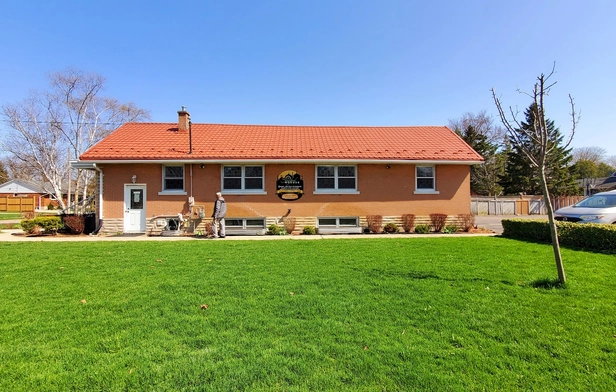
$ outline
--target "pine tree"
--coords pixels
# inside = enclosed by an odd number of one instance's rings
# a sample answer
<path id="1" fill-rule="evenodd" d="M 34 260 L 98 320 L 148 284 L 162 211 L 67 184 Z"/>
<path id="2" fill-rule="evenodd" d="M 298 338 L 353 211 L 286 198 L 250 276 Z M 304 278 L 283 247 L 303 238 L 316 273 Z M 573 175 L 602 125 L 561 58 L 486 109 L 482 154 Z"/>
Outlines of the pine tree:
<path id="1" fill-rule="evenodd" d="M 546 124 L 549 135 L 548 145 L 554 148 L 546 163 L 546 176 L 550 195 L 555 196 L 579 194 L 579 190 L 574 178 L 568 168 L 572 159 L 572 150 L 562 147 L 563 136 L 552 120 L 546 119 Z M 538 168 L 534 166 L 523 152 L 521 146 L 513 142 L 513 137 L 509 136 L 512 147 L 503 177 L 500 182 L 504 189 L 505 194 L 518 194 L 523 193 L 531 195 L 541 194 Z M 521 122 L 521 127 L 528 130 L 534 122 L 535 105 L 533 102 L 525 112 L 526 122 Z M 524 148 L 532 151 L 538 149 L 521 130 L 517 129 L 518 138 L 524 143 Z"/>
<path id="2" fill-rule="evenodd" d="M 457 128 L 456 132 L 465 142 L 484 158 L 484 163 L 481 165 L 475 165 L 471 166 L 470 180 L 471 186 L 471 193 L 479 195 L 486 195 L 491 196 L 500 194 L 503 188 L 497 183 L 498 179 L 498 174 L 502 172 L 504 167 L 503 162 L 498 152 L 498 146 L 490 142 L 487 135 L 478 131 L 474 126 L 469 125 L 462 131 Z"/>

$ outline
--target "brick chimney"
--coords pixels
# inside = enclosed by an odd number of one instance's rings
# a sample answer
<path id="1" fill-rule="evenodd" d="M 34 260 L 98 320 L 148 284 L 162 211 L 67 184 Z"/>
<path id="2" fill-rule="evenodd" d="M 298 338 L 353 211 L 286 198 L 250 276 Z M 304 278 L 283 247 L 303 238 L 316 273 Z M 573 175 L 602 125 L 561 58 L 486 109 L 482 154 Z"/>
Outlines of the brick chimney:
<path id="1" fill-rule="evenodd" d="M 185 131 L 189 130 L 190 116 L 190 114 L 186 111 L 186 107 L 182 105 L 182 109 L 178 112 L 178 131 Z"/>

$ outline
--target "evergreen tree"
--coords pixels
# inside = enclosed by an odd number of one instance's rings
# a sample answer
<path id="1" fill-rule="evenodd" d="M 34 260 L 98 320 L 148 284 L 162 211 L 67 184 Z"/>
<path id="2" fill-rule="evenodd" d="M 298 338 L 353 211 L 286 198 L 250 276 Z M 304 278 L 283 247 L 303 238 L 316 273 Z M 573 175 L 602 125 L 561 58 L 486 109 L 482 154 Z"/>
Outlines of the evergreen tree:
<path id="1" fill-rule="evenodd" d="M 578 179 L 595 178 L 600 177 L 599 174 L 598 165 L 593 161 L 585 159 L 579 159 L 576 163 L 571 166 L 571 171 L 575 178 Z"/>
<path id="2" fill-rule="evenodd" d="M 554 148 L 546 163 L 546 177 L 548 181 L 548 188 L 550 195 L 555 196 L 579 194 L 579 189 L 572 174 L 568 168 L 572 159 L 572 150 L 562 147 L 563 136 L 552 120 L 546 119 L 546 124 L 549 136 L 548 145 Z M 500 184 L 504 189 L 505 194 L 518 194 L 523 193 L 533 195 L 542 194 L 538 168 L 531 163 L 527 155 L 523 153 L 521 146 L 513 142 L 513 138 L 510 134 L 509 139 L 512 146 L 506 166 L 504 174 L 501 178 Z M 522 129 L 526 130 L 530 129 L 535 121 L 534 114 L 536 110 L 534 102 L 525 112 L 526 122 L 521 122 Z M 516 129 L 518 137 L 524 144 L 524 148 L 534 152 L 538 149 L 521 129 Z"/>
<path id="3" fill-rule="evenodd" d="M 471 184 L 471 193 L 479 195 L 487 195 L 489 196 L 498 195 L 502 192 L 502 188 L 498 183 L 498 175 L 503 173 L 504 167 L 502 154 L 498 153 L 498 145 L 490 142 L 487 135 L 478 131 L 474 126 L 468 124 L 463 131 L 456 129 L 456 133 L 479 154 L 484 158 L 484 164 L 471 166 L 470 180 Z"/>

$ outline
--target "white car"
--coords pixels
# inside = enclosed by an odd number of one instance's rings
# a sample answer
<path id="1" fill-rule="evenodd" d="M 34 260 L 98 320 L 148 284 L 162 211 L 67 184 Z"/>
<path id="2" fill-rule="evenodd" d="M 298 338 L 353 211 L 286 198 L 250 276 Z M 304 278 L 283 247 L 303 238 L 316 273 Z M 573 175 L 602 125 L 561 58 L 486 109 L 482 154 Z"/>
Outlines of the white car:
<path id="1" fill-rule="evenodd" d="M 563 221 L 585 223 L 601 223 L 616 224 L 616 190 L 612 191 L 602 192 L 593 195 L 574 205 L 562 208 L 555 211 L 555 220 Z"/>

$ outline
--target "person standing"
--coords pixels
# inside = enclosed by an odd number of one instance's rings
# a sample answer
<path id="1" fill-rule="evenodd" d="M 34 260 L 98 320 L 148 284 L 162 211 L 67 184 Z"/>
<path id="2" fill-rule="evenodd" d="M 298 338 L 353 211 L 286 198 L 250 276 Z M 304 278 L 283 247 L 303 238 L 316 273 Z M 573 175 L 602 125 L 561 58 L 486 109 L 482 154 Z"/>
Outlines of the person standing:
<path id="1" fill-rule="evenodd" d="M 220 191 L 215 194 L 217 198 L 214 205 L 214 210 L 212 216 L 212 226 L 214 234 L 214 238 L 225 238 L 225 218 L 227 209 L 225 201 Z"/>

